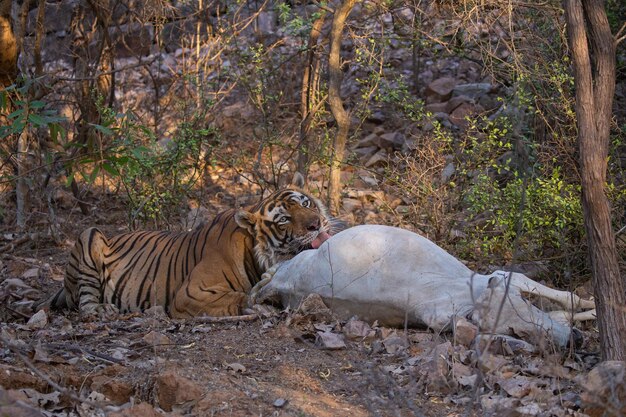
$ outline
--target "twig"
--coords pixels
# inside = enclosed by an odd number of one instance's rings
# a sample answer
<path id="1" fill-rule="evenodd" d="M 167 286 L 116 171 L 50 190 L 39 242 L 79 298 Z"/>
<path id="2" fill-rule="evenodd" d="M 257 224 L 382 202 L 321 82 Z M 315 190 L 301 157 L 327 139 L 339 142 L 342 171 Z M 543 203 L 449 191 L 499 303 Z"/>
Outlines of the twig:
<path id="1" fill-rule="evenodd" d="M 47 349 L 65 350 L 82 353 L 89 355 L 107 362 L 118 364 L 124 363 L 124 361 L 113 357 L 109 355 L 100 353 L 72 344 L 57 344 L 53 343 L 44 345 Z"/>
<path id="2" fill-rule="evenodd" d="M 622 33 L 626 30 L 626 23 L 625 21 L 615 36 L 615 40 L 614 43 L 616 47 L 622 40 L 626 39 L 626 34 L 622 36 L 621 37 Z"/>
<path id="3" fill-rule="evenodd" d="M 30 241 L 33 241 L 38 239 L 38 234 L 36 233 L 32 233 L 30 234 L 26 234 L 10 243 L 0 246 L 0 253 L 3 253 L 13 251 L 16 247 L 21 245 Z"/>
<path id="4" fill-rule="evenodd" d="M 219 317 L 203 316 L 205 317 L 195 317 L 192 321 L 198 323 L 231 323 L 241 321 L 247 322 L 251 322 L 256 320 L 260 317 L 256 314 L 248 314 L 244 315 Z"/>
<path id="5" fill-rule="evenodd" d="M 46 374 L 34 365 L 20 350 L 13 342 L 4 336 L 0 336 L 0 341 L 10 350 L 36 375 L 47 383 L 53 388 L 69 398 L 81 404 L 87 404 L 100 409 L 104 409 L 103 405 L 90 400 L 81 398 L 73 391 L 60 385 L 54 381 Z"/>

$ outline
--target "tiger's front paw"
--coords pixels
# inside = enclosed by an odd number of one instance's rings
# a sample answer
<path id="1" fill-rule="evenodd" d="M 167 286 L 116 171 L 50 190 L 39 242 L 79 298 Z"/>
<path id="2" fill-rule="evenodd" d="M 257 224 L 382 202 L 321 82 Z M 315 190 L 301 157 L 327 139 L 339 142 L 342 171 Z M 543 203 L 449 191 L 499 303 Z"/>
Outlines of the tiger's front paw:
<path id="1" fill-rule="evenodd" d="M 90 319 L 111 320 L 116 318 L 119 314 L 119 310 L 117 306 L 113 304 L 100 304 L 94 303 L 92 304 L 87 304 L 80 309 L 80 314 L 83 319 Z"/>
<path id="2" fill-rule="evenodd" d="M 261 275 L 261 279 L 250 291 L 248 295 L 248 307 L 251 308 L 258 304 L 264 302 L 259 297 L 259 293 L 272 279 L 279 267 L 280 267 L 281 263 L 277 263 L 271 267 L 264 273 Z M 267 297 L 262 298 L 266 299 Z"/>

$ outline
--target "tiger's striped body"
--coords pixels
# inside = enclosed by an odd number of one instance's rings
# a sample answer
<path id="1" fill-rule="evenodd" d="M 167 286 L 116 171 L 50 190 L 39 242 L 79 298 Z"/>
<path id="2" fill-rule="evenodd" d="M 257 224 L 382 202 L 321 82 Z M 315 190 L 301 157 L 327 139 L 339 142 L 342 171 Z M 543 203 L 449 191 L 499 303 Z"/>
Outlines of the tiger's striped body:
<path id="1" fill-rule="evenodd" d="M 181 318 L 201 315 L 220 316 L 240 314 L 247 301 L 247 292 L 261 279 L 261 274 L 275 263 L 291 258 L 304 249 L 317 246 L 328 237 L 329 221 L 325 209 L 318 200 L 297 189 L 285 189 L 277 192 L 248 210 L 228 210 L 217 215 L 212 223 L 190 232 L 147 231 L 121 234 L 108 239 L 96 228 L 89 228 L 81 234 L 70 256 L 63 288 L 49 301 L 52 307 L 67 307 L 75 309 L 86 315 L 107 315 L 111 313 L 143 311 L 151 306 L 162 306 L 172 317 Z"/>

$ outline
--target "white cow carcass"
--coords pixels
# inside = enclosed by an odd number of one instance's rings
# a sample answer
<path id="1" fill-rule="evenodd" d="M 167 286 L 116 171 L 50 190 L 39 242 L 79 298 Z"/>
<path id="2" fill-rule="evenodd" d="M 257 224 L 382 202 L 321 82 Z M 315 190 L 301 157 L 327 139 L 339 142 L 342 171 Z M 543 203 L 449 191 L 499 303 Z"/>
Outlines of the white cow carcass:
<path id="1" fill-rule="evenodd" d="M 309 294 L 317 293 L 339 318 L 347 319 L 352 316 L 390 326 L 426 326 L 436 331 L 448 330 L 455 316 L 469 318 L 485 333 L 513 335 L 534 341 L 547 335 L 557 346 L 566 346 L 573 331 L 568 321 L 594 318 L 593 301 L 583 300 L 570 292 L 554 290 L 538 283 L 521 274 L 497 271 L 489 275 L 477 274 L 447 252 L 426 238 L 406 230 L 380 225 L 363 225 L 348 229 L 330 238 L 316 250 L 304 251 L 294 258 L 273 268 L 266 277 L 252 292 L 252 298 L 259 302 L 273 300 L 294 308 Z M 522 296 L 530 293 L 553 300 L 566 310 L 547 313 L 534 306 Z M 581 309 L 589 310 L 578 314 L 572 313 Z"/>

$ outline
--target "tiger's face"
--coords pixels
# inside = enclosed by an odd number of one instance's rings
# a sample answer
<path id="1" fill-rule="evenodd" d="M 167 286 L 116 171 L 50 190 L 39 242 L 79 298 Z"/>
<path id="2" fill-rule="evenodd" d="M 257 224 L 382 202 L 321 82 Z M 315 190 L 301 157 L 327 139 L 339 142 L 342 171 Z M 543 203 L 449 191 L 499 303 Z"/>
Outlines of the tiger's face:
<path id="1" fill-rule="evenodd" d="M 316 249 L 326 240 L 330 237 L 331 222 L 326 210 L 322 203 L 317 199 L 296 188 L 288 188 L 274 193 L 249 211 L 241 210 L 236 213 L 235 218 L 237 224 L 253 235 L 255 239 L 255 253 L 257 260 L 265 270 L 277 263 L 290 259 L 305 249 Z"/>

